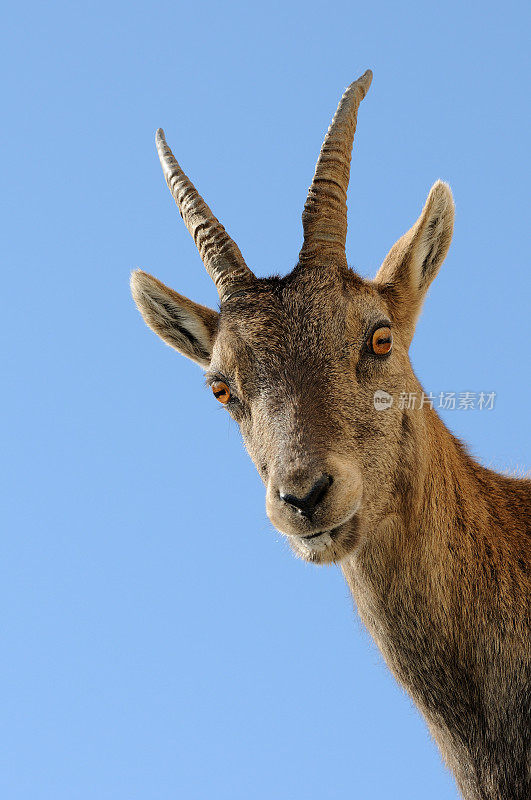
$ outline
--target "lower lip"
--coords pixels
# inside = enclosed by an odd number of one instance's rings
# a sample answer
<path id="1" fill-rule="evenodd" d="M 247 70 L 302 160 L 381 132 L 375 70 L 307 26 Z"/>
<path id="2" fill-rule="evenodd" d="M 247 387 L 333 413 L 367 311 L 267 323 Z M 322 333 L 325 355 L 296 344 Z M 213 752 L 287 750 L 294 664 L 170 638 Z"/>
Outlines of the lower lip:
<path id="1" fill-rule="evenodd" d="M 328 531 L 322 531 L 318 533 L 307 536 L 300 537 L 306 541 L 315 540 L 322 536 L 327 535 L 331 536 L 333 538 L 334 534 L 338 531 L 341 526 L 340 526 Z"/>

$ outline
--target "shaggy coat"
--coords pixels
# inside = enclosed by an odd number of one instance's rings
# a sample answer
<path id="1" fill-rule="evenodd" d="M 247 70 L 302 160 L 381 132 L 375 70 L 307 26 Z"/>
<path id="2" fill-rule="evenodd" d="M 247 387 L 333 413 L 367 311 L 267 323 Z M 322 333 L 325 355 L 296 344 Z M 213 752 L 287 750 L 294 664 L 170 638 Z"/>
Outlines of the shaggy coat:
<path id="1" fill-rule="evenodd" d="M 240 252 L 181 169 L 159 130 L 156 144 L 168 185 L 221 297 L 219 312 L 194 303 L 139 269 L 132 274 L 132 293 L 145 322 L 169 345 L 203 366 L 214 395 L 239 424 L 245 444 L 266 486 L 266 512 L 299 557 L 315 563 L 339 563 L 361 616 L 392 672 L 418 705 L 466 800 L 529 800 L 531 796 L 531 724 L 530 569 L 531 483 L 527 480 L 502 476 L 477 464 L 449 431 L 428 402 L 409 407 L 398 398 L 423 395 L 411 365 L 408 352 L 422 302 L 447 253 L 453 231 L 454 207 L 450 187 L 439 181 L 432 188 L 417 223 L 395 244 L 372 282 L 349 270 L 345 257 L 347 184 L 358 108 L 373 77 L 369 71 L 346 90 L 324 142 L 303 214 L 304 242 L 296 268 L 284 278 L 256 279 Z"/>

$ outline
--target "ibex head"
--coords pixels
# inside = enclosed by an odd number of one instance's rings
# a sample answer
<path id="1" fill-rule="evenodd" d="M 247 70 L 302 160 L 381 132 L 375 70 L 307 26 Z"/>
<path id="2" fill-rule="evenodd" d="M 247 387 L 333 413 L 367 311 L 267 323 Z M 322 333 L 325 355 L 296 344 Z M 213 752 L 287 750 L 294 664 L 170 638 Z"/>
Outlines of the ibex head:
<path id="1" fill-rule="evenodd" d="M 286 536 L 296 554 L 320 564 L 338 560 L 354 549 L 376 518 L 392 510 L 396 481 L 404 455 L 404 430 L 410 427 L 396 401 L 400 391 L 414 391 L 418 386 L 407 355 L 421 303 L 449 248 L 453 226 L 453 200 L 448 185 L 436 182 L 415 225 L 394 245 L 373 281 L 364 280 L 348 267 L 345 252 L 347 225 L 347 190 L 358 107 L 370 86 L 372 74 L 369 70 L 345 91 L 324 141 L 303 213 L 304 241 L 296 267 L 288 276 L 257 279 L 246 265 L 240 251 L 178 165 L 160 129 L 157 134 L 157 148 L 167 183 L 221 299 L 219 312 L 192 302 L 141 270 L 132 273 L 132 294 L 145 321 L 165 342 L 204 367 L 214 395 L 239 424 L 247 448 L 266 486 L 266 510 L 273 524 Z M 377 390 L 385 390 L 395 401 L 386 411 L 375 409 L 374 397 Z"/>

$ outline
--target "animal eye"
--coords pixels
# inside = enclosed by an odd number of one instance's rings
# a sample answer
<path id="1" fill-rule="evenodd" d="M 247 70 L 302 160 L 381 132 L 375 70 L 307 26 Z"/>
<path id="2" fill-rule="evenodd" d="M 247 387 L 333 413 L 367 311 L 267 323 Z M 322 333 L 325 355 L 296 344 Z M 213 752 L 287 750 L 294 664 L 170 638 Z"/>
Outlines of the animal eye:
<path id="1" fill-rule="evenodd" d="M 231 397 L 231 393 L 229 388 L 224 382 L 220 381 L 215 381 L 211 386 L 214 396 L 217 400 L 223 404 L 227 404 Z"/>
<path id="2" fill-rule="evenodd" d="M 391 351 L 392 345 L 392 333 L 390 328 L 386 326 L 378 328 L 374 331 L 368 343 L 370 351 L 377 355 L 386 355 Z"/>

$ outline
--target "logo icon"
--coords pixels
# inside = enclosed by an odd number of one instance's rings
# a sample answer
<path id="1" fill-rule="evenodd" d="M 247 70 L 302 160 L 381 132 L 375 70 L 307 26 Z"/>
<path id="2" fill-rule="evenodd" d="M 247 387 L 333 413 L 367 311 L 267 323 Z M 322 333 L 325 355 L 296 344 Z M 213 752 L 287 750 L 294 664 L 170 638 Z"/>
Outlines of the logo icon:
<path id="1" fill-rule="evenodd" d="M 393 402 L 393 398 L 390 394 L 383 390 L 376 390 L 374 394 L 374 408 L 379 411 L 383 411 L 388 409 L 392 407 Z"/>

